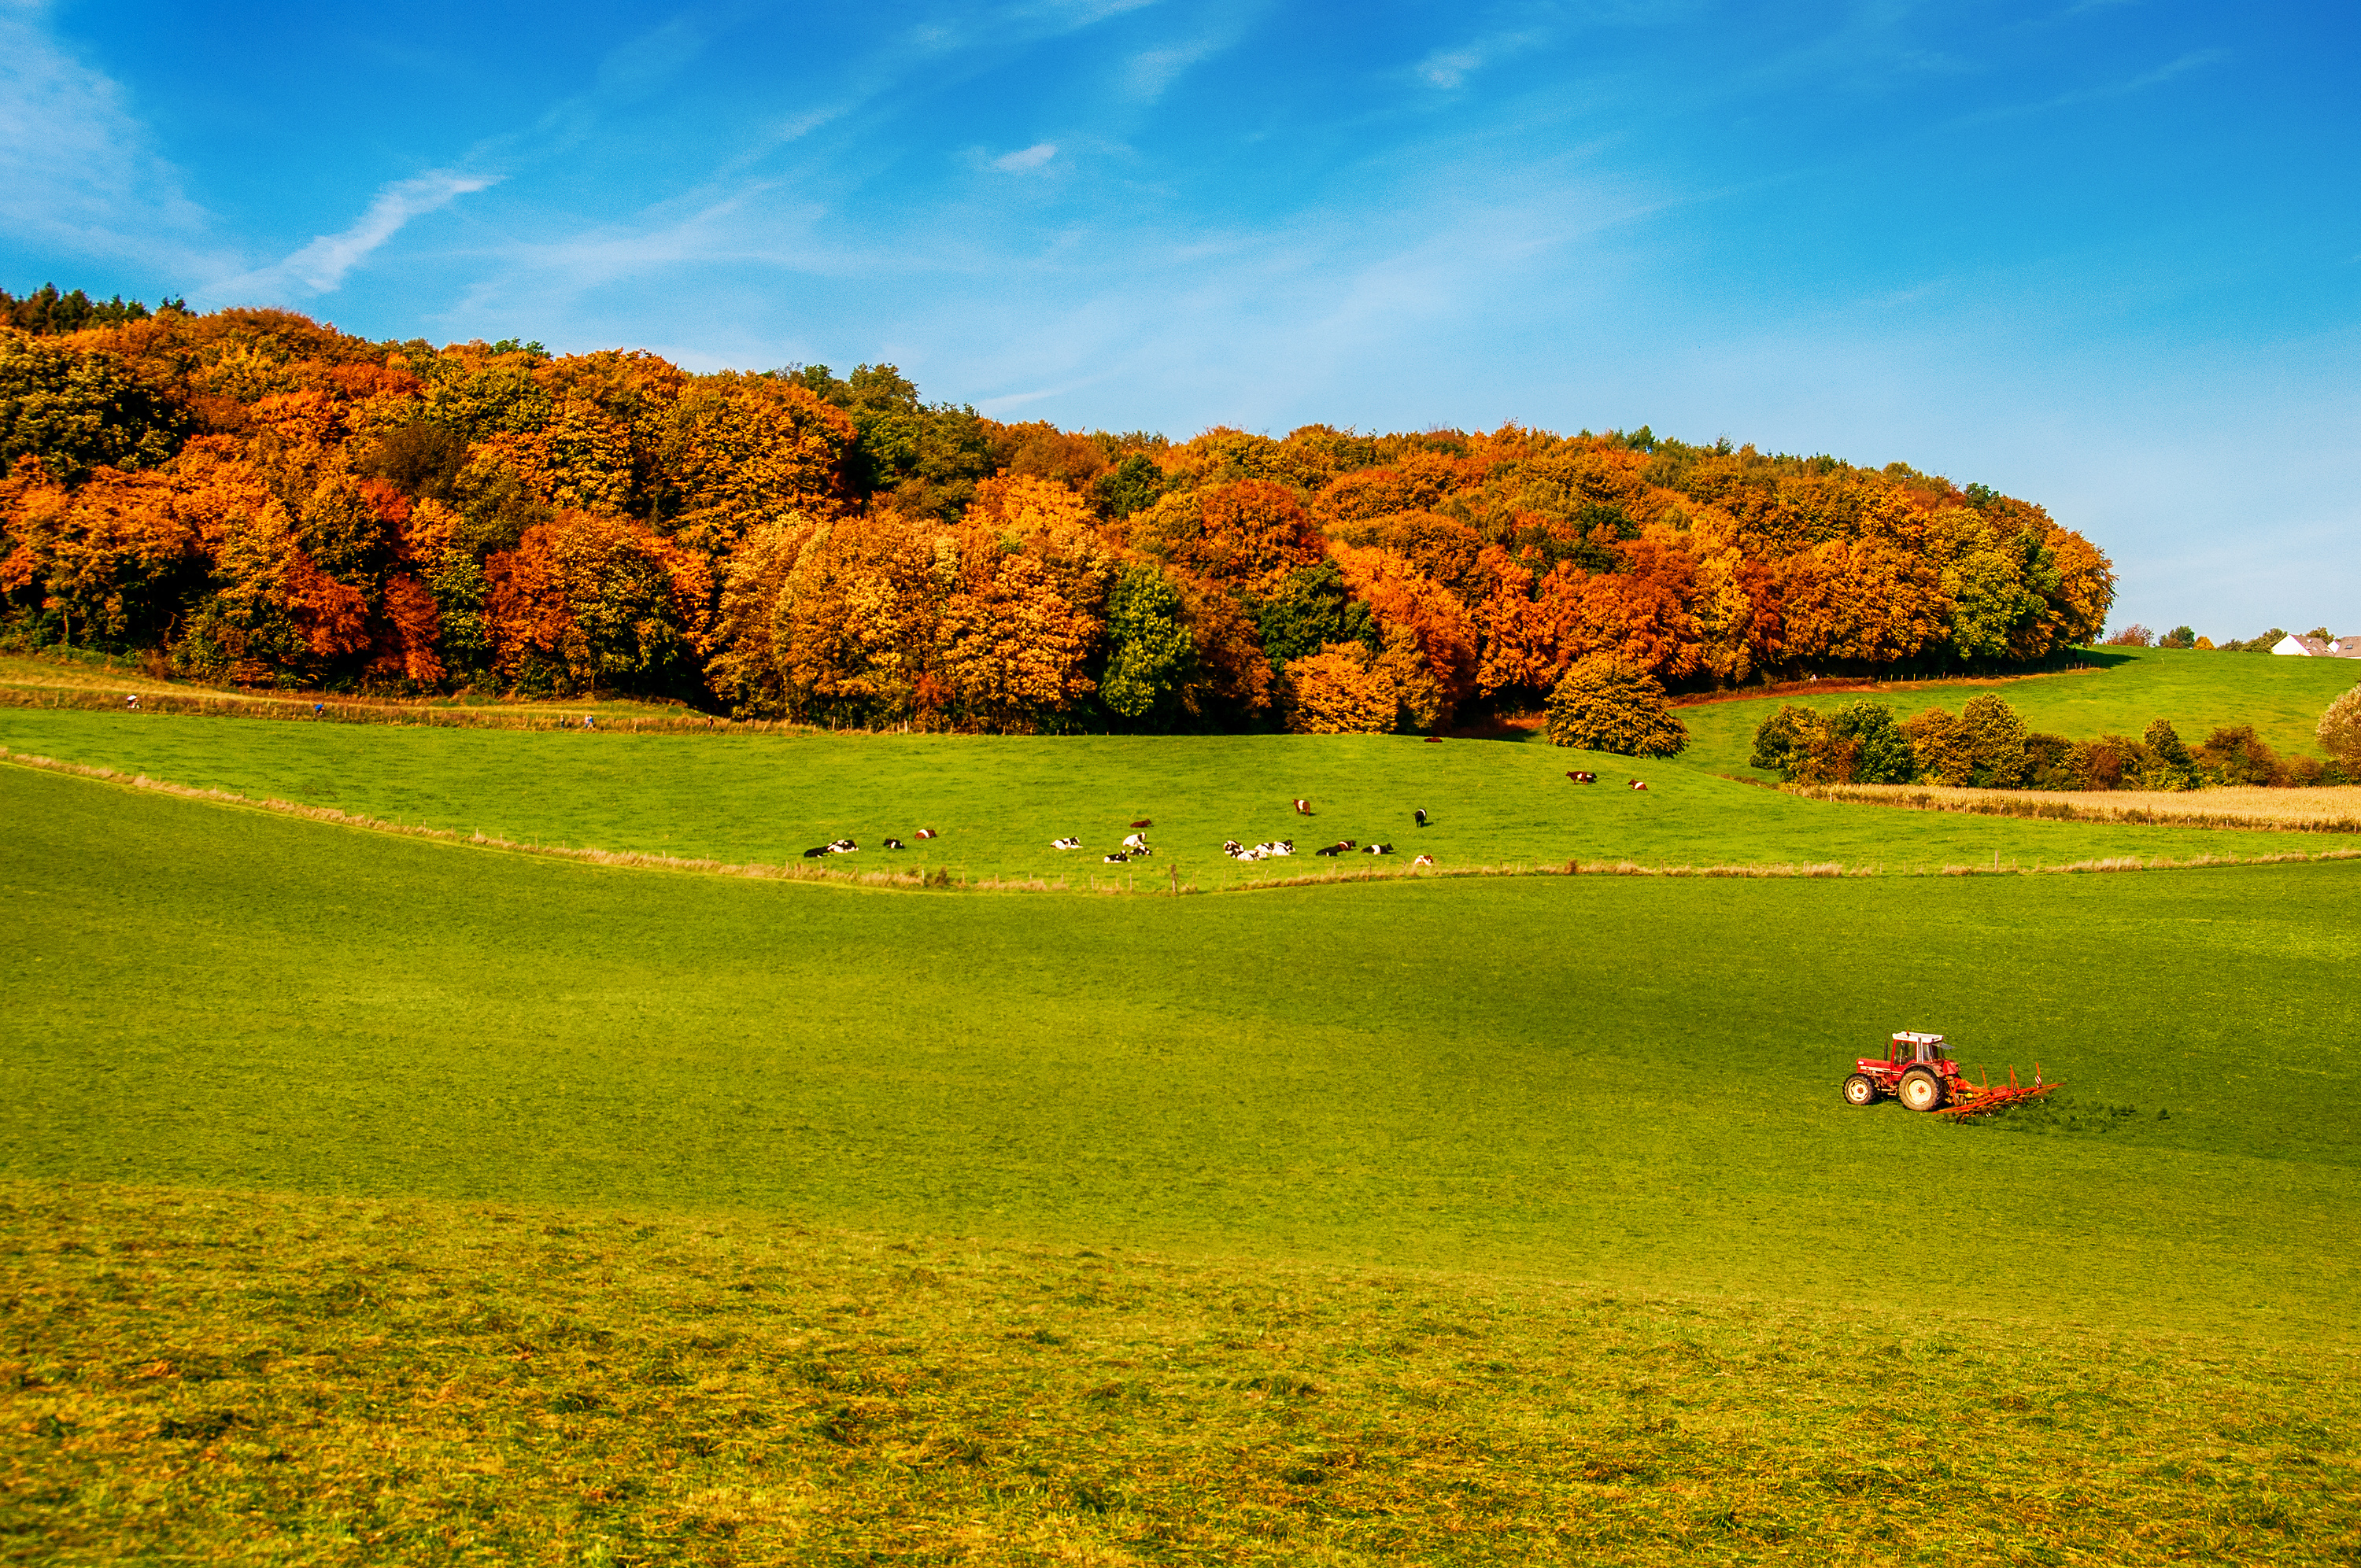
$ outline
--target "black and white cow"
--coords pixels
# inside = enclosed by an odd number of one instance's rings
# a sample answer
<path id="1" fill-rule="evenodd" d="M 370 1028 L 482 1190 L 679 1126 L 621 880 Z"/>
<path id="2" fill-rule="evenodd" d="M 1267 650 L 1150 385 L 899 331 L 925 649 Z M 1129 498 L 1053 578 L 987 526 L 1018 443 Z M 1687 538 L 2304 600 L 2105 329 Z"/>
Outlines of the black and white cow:
<path id="1" fill-rule="evenodd" d="M 893 838 L 888 838 L 883 841 L 883 848 L 892 850 L 899 850 L 906 848 L 903 841 Z"/>
<path id="2" fill-rule="evenodd" d="M 1395 852 L 1394 848 L 1390 843 L 1375 843 L 1362 847 L 1362 852 L 1374 855 L 1389 855 Z"/>

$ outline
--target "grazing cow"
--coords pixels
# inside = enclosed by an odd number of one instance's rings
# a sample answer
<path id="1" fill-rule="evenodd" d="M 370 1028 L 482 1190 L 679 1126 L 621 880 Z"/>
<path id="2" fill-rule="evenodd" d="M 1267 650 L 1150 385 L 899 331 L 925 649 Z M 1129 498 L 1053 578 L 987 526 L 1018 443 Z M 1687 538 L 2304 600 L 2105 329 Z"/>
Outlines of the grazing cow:
<path id="1" fill-rule="evenodd" d="M 1333 857 L 1354 850 L 1357 846 L 1353 840 L 1342 840 L 1313 851 L 1319 856 Z"/>
<path id="2" fill-rule="evenodd" d="M 1597 780 L 1597 773 L 1590 772 L 1569 771 L 1566 775 L 1574 783 L 1584 784 L 1594 784 Z"/>
<path id="3" fill-rule="evenodd" d="M 1141 819 L 1132 822 L 1129 826 L 1135 829 L 1144 829 L 1153 827 L 1152 819 Z"/>
<path id="4" fill-rule="evenodd" d="M 1292 802 L 1295 812 L 1301 815 L 1310 816 L 1313 814 L 1307 799 L 1298 798 Z"/>
<path id="5" fill-rule="evenodd" d="M 1103 863 L 1116 864 L 1127 863 L 1132 857 L 1126 852 L 1118 850 L 1103 857 Z"/>
<path id="6" fill-rule="evenodd" d="M 930 839 L 938 836 L 935 829 L 928 828 L 920 828 L 917 834 L 917 838 L 922 840 Z"/>
<path id="7" fill-rule="evenodd" d="M 1633 779 L 1629 782 L 1629 787 L 1636 791 L 1645 791 L 1650 787 L 1643 780 Z"/>
<path id="8" fill-rule="evenodd" d="M 1421 854 L 1412 862 L 1414 867 L 1430 867 L 1435 864 L 1434 859 L 1432 855 Z"/>
<path id="9" fill-rule="evenodd" d="M 1422 828 L 1429 825 L 1429 819 L 1428 813 L 1422 808 L 1416 808 L 1413 813 L 1416 825 Z"/>
<path id="10" fill-rule="evenodd" d="M 1224 853 L 1234 857 L 1242 851 L 1244 847 L 1239 841 L 1233 839 L 1224 841 L 1222 847 Z"/>
<path id="11" fill-rule="evenodd" d="M 1143 852 L 1147 852 L 1148 849 L 1144 834 L 1137 831 L 1126 836 L 1123 840 L 1123 847 L 1127 850 Z"/>
<path id="12" fill-rule="evenodd" d="M 899 850 L 906 848 L 903 841 L 893 838 L 889 838 L 883 841 L 883 847 L 887 850 Z"/>
<path id="13" fill-rule="evenodd" d="M 828 852 L 839 854 L 857 851 L 859 847 L 856 842 L 849 839 L 840 839 L 826 846 Z"/>
<path id="14" fill-rule="evenodd" d="M 816 861 L 829 852 L 827 844 L 822 844 L 818 850 L 805 850 L 804 854 L 804 859 L 809 861 Z"/>
<path id="15" fill-rule="evenodd" d="M 1392 845 L 1389 843 L 1375 843 L 1362 847 L 1362 852 L 1376 855 L 1389 855 L 1395 852 Z"/>
<path id="16" fill-rule="evenodd" d="M 1054 850 L 1080 850 L 1082 846 L 1082 841 L 1079 839 L 1051 839 L 1049 847 Z"/>

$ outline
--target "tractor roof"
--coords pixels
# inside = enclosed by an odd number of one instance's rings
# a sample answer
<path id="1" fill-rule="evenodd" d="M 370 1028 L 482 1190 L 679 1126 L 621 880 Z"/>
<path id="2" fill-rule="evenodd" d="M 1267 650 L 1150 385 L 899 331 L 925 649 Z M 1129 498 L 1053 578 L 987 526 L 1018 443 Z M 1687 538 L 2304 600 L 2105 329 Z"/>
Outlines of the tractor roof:
<path id="1" fill-rule="evenodd" d="M 1892 1037 L 1895 1042 L 1915 1045 L 1938 1045 L 1944 1043 L 1944 1036 L 1940 1035 L 1904 1031 L 1895 1033 Z"/>

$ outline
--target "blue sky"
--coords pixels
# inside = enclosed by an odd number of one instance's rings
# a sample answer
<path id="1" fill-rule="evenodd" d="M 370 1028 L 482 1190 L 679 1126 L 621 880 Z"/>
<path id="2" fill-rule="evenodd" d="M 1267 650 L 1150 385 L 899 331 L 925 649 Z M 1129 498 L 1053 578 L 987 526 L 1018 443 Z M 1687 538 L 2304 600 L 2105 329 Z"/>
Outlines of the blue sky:
<path id="1" fill-rule="evenodd" d="M 1007 417 L 1186 435 L 1211 424 L 1625 428 L 1914 466 L 2036 499 L 2111 552 L 2124 583 L 2116 620 L 2246 636 L 2269 625 L 2361 630 L 2361 16 L 2349 5 L 2053 4 L 1302 5 L 1220 0 L 802 6 L 84 5 L 0 0 L 0 284 L 291 306 L 373 337 L 536 337 L 559 349 L 647 346 L 697 368 L 895 361 L 929 395 Z"/>

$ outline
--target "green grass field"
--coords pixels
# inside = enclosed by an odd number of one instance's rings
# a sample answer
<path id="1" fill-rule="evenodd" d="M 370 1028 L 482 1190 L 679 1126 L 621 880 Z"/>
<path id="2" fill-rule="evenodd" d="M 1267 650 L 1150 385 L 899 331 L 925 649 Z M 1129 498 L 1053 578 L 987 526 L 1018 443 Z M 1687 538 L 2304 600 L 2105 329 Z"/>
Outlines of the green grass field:
<path id="1" fill-rule="evenodd" d="M 2189 744 L 2199 744 L 2214 728 L 2252 725 L 2268 744 L 2285 754 L 2323 757 L 2314 732 L 2321 714 L 2335 696 L 2361 684 L 2361 662 L 2241 653 L 2111 647 L 2080 653 L 2103 668 L 1993 683 L 1902 683 L 1876 693 L 1801 694 L 1695 705 L 1678 710 L 1693 739 L 1684 760 L 1711 771 L 1769 778 L 1748 766 L 1754 729 L 1784 702 L 1827 709 L 1861 699 L 1883 702 L 1901 718 L 1939 706 L 1956 714 L 1968 698 L 1987 692 L 2001 696 L 2021 713 L 2029 729 L 2084 740 L 2105 732 L 2138 736 L 2154 718 L 2167 718 Z"/>
<path id="2" fill-rule="evenodd" d="M 478 730 L 0 708 L 0 747 L 192 785 L 511 840 L 743 862 L 799 863 L 804 849 L 850 836 L 864 848 L 828 865 L 862 870 L 944 866 L 968 877 L 1062 880 L 1071 885 L 1168 885 L 1172 868 L 1200 888 L 1334 869 L 1402 868 L 1422 850 L 1444 868 L 1632 861 L 1650 866 L 1838 864 L 1907 874 L 1957 866 L 2057 866 L 2098 860 L 2318 854 L 2345 841 L 2302 832 L 2122 826 L 1911 813 L 1806 801 L 1721 777 L 1686 761 L 1650 763 L 1543 745 L 1389 737 L 1010 738 L 829 734 L 718 737 Z M 1291 859 L 1241 865 L 1218 852 L 1229 839 L 1294 839 Z M 1159 855 L 1130 866 L 1106 867 L 1101 858 L 1141 818 Z M 1342 839 L 1395 844 L 1396 857 L 1314 858 L 1314 846 Z M 1570 768 L 1597 770 L 1599 784 L 1569 784 Z M 1068 834 L 1084 840 L 1082 852 L 1049 847 Z M 1311 798 L 1316 816 L 1295 816 L 1294 798 Z M 881 846 L 889 835 L 911 846 L 898 854 Z M 1423 830 L 1411 817 L 1420 806 L 1433 814 Z"/>
<path id="3" fill-rule="evenodd" d="M 2355 861 L 2081 876 L 1780 880 L 1577 877 L 1400 881 L 1184 900 L 867 890 L 600 866 L 384 834 L 0 765 L 0 883 L 18 937 L 1 972 L 0 1562 L 2352 1562 L 2361 1552 L 2355 1415 L 2361 1124 L 2351 1113 Z M 2 710 L 9 749 L 455 828 L 743 860 L 924 811 L 980 872 L 1035 872 L 1019 842 L 1069 811 L 1155 817 L 1157 839 L 1285 832 L 1287 796 L 1311 793 L 1335 833 L 1437 800 L 1439 856 L 1933 864 L 2003 861 L 2322 849 L 2322 837 L 1990 820 L 1798 802 L 1686 763 L 1650 764 L 1648 795 L 1565 784 L 1576 755 L 1537 745 L 1373 739 L 1019 742 L 895 737 L 608 737 Z M 1945 1030 L 1969 1062 L 2063 1078 L 2052 1113 L 1965 1128 L 1839 1101 L 1849 1060 L 1902 1026 Z"/>

